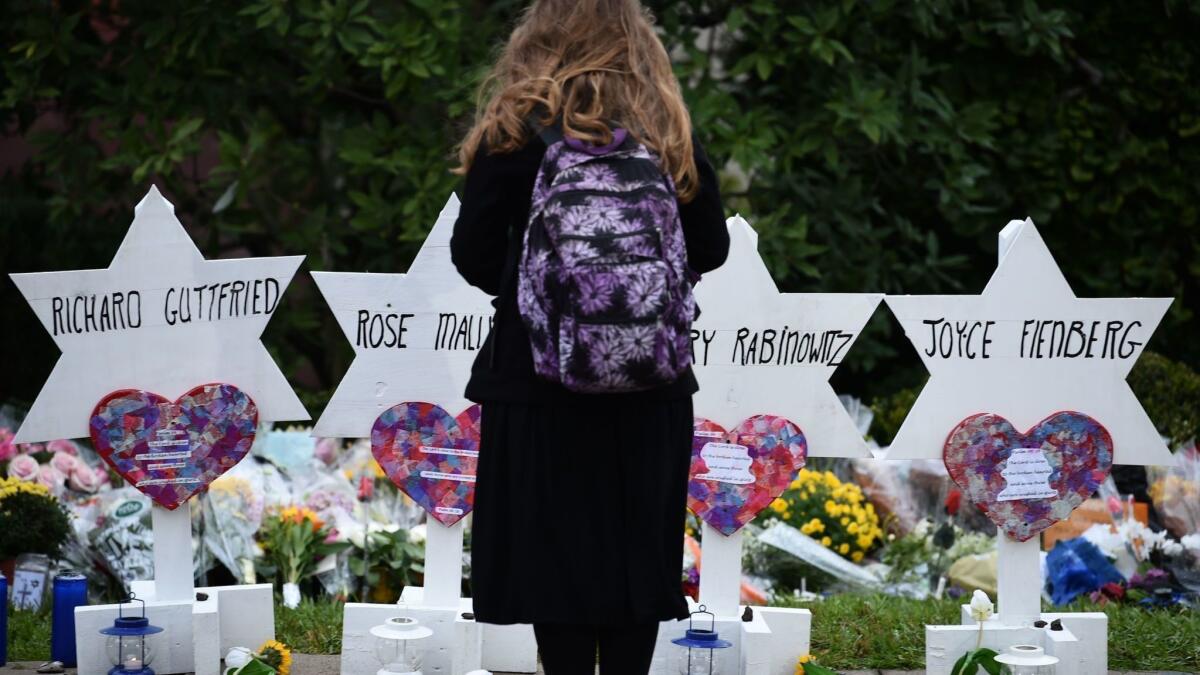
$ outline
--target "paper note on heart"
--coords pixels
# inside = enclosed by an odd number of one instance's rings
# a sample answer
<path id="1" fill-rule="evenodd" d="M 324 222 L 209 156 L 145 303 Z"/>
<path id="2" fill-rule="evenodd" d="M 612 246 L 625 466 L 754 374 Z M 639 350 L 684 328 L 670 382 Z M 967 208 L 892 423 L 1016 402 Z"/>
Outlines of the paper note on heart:
<path id="1" fill-rule="evenodd" d="M 805 437 L 797 426 L 784 418 L 770 415 L 759 415 L 748 418 L 730 432 L 709 420 L 697 418 L 694 426 L 693 447 L 688 494 L 688 508 L 708 524 L 725 535 L 732 534 L 749 522 L 785 490 L 806 461 L 807 447 Z"/>
<path id="2" fill-rule="evenodd" d="M 480 407 L 476 405 L 470 407 L 455 418 L 435 403 L 407 402 L 392 407 L 378 417 L 372 429 L 371 441 L 373 454 L 390 480 L 434 518 L 450 527 L 473 509 L 476 469 L 478 460 Z"/>
<path id="3" fill-rule="evenodd" d="M 1108 432 L 1097 420 L 1078 412 L 1059 412 L 1041 421 L 1026 433 L 1020 433 L 1003 417 L 993 414 L 981 414 L 968 417 L 951 432 L 944 445 L 944 462 L 951 477 L 969 499 L 982 509 L 1001 531 L 1017 541 L 1027 541 L 1057 521 L 1067 518 L 1073 510 L 1094 493 L 1110 472 L 1113 458 L 1112 440 Z"/>
<path id="4" fill-rule="evenodd" d="M 249 452 L 255 436 L 258 418 L 257 408 L 249 396 L 234 386 L 226 384 L 209 384 L 196 387 L 173 402 L 157 394 L 139 390 L 122 390 L 109 394 L 97 404 L 90 421 L 90 434 L 96 450 L 124 479 L 166 509 L 173 510 L 204 489 L 215 479 L 233 467 Z"/>

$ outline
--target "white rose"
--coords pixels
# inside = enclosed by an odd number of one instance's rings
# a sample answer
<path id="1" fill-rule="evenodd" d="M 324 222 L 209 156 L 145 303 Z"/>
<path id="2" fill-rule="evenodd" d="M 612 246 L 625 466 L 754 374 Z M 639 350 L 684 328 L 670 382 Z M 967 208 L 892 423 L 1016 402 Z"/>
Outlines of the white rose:
<path id="1" fill-rule="evenodd" d="M 248 648 L 242 647 L 232 647 L 223 660 L 226 668 L 235 669 L 242 668 L 252 660 L 252 652 Z"/>
<path id="2" fill-rule="evenodd" d="M 409 530 L 409 540 L 413 543 L 423 543 L 426 539 L 426 533 L 427 526 L 424 524 L 420 524 L 413 527 Z"/>
<path id="3" fill-rule="evenodd" d="M 981 623 L 992 617 L 994 612 L 994 606 L 987 594 L 980 590 L 975 590 L 972 596 L 970 607 L 970 613 L 972 618 L 976 621 Z"/>

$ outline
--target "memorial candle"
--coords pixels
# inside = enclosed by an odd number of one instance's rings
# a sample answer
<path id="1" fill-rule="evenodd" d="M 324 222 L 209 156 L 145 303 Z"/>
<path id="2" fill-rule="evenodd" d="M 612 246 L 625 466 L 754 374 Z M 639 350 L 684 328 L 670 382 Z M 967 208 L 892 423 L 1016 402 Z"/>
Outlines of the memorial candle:
<path id="1" fill-rule="evenodd" d="M 0 573 L 0 666 L 6 665 L 7 651 L 7 633 L 8 597 L 8 583 L 6 577 Z"/>
<path id="2" fill-rule="evenodd" d="M 87 604 L 87 578 L 71 571 L 55 577 L 53 581 L 53 610 L 51 644 L 51 659 L 62 662 L 66 667 L 75 667 L 77 663 L 74 617 L 75 608 Z"/>

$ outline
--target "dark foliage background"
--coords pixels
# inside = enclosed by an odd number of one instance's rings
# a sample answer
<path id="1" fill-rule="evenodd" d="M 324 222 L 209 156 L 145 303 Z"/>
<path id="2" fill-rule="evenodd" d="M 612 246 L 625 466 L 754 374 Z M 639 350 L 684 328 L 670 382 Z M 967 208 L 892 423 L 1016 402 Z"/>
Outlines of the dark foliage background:
<path id="1" fill-rule="evenodd" d="M 1154 295 L 1178 298 L 1150 347 L 1188 365 L 1198 363 L 1196 306 L 1200 245 L 1200 1 L 1169 0 L 1151 3 L 847 0 L 799 2 L 690 0 L 651 3 L 677 64 L 697 128 L 723 172 L 729 208 L 750 218 L 781 289 L 791 291 L 978 292 L 994 268 L 996 232 L 1011 218 L 1033 217 L 1079 296 Z M 4 273 L 106 266 L 150 182 L 160 185 L 208 257 L 304 253 L 311 270 L 403 271 L 458 178 L 449 173 L 451 150 L 470 118 L 475 86 L 522 3 L 461 0 L 253 0 L 249 2 L 9 1 L 0 26 L 0 264 Z M 265 340 L 315 414 L 348 366 L 350 350 L 303 270 L 265 333 Z M 874 399 L 922 383 L 925 372 L 883 307 L 835 380 L 839 389 Z M 57 354 L 10 281 L 0 282 L 0 345 L 6 361 L 0 400 L 32 401 Z"/>

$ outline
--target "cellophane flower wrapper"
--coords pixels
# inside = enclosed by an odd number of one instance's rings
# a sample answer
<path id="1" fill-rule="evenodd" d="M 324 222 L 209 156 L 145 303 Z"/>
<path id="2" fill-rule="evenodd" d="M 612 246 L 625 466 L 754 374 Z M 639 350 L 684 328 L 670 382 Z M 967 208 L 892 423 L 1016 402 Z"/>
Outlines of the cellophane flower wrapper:
<path id="1" fill-rule="evenodd" d="M 1150 485 L 1148 491 L 1161 522 L 1176 537 L 1190 544 L 1195 538 L 1188 539 L 1189 535 L 1200 535 L 1200 453 L 1194 441 L 1174 453 L 1175 466 L 1158 466 L 1146 467 Z M 1200 540 L 1195 548 L 1200 549 Z"/>
<path id="2" fill-rule="evenodd" d="M 100 557 L 103 562 L 127 588 L 135 580 L 152 579 L 154 575 L 153 540 L 151 508 L 151 500 L 135 488 L 127 487 L 101 494 L 97 525 L 88 535 L 89 545 Z"/>
<path id="3" fill-rule="evenodd" d="M 260 464 L 252 459 L 245 459 L 213 482 L 201 501 L 205 525 L 203 532 L 203 548 L 243 583 L 251 583 L 253 579 L 246 578 L 246 573 L 254 567 L 245 563 L 259 556 L 255 536 L 261 526 L 266 504 L 263 475 Z"/>
<path id="4" fill-rule="evenodd" d="M 314 511 L 326 522 L 333 523 L 340 516 L 353 514 L 358 503 L 356 489 L 352 482 L 341 472 L 331 470 L 315 460 L 311 465 L 302 469 L 297 468 L 289 472 L 292 478 L 295 496 L 298 503 Z"/>
<path id="5" fill-rule="evenodd" d="M 826 573 L 848 586 L 861 589 L 884 590 L 885 584 L 874 566 L 864 566 L 853 563 L 827 548 L 818 541 L 804 534 L 794 527 L 780 521 L 774 521 L 771 525 L 755 535 L 758 542 L 778 549 L 801 560 Z"/>
<path id="6" fill-rule="evenodd" d="M 397 524 L 400 528 L 407 530 L 420 523 L 425 522 L 425 512 L 411 499 L 406 496 L 386 477 L 373 456 L 369 441 L 360 440 L 351 444 L 339 457 L 335 466 L 338 472 L 354 485 L 365 474 L 373 479 L 377 488 L 370 500 L 366 502 L 369 519 L 373 522 Z M 356 511 L 356 521 L 363 523 L 363 515 L 361 511 Z"/>
<path id="7" fill-rule="evenodd" d="M 905 480 L 897 466 L 898 462 L 882 462 L 875 460 L 856 460 L 851 461 L 852 481 L 861 487 L 864 494 L 869 501 L 874 504 L 881 517 L 899 534 L 907 533 L 917 526 L 923 514 L 919 509 L 912 484 Z"/>

